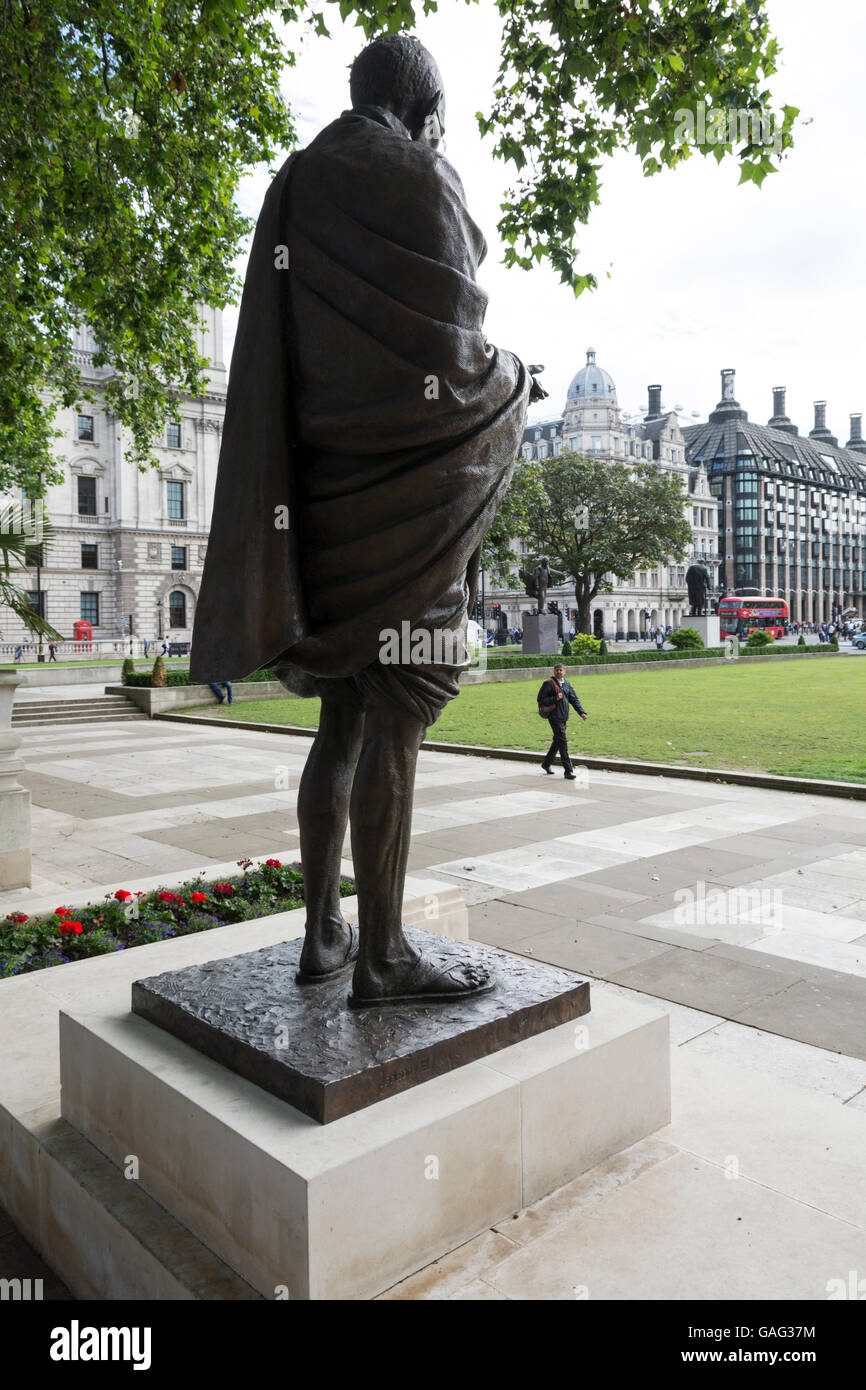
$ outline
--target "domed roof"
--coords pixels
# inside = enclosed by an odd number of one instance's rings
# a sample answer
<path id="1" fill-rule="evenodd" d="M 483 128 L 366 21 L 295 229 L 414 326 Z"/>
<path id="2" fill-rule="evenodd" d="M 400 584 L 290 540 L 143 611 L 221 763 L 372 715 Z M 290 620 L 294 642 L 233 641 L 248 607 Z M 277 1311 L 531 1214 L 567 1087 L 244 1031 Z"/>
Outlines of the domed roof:
<path id="1" fill-rule="evenodd" d="M 616 400 L 616 387 L 610 375 L 596 364 L 596 354 L 594 348 L 588 348 L 586 366 L 577 372 L 572 380 L 568 389 L 568 401 L 579 401 L 585 398 L 600 398 Z"/>

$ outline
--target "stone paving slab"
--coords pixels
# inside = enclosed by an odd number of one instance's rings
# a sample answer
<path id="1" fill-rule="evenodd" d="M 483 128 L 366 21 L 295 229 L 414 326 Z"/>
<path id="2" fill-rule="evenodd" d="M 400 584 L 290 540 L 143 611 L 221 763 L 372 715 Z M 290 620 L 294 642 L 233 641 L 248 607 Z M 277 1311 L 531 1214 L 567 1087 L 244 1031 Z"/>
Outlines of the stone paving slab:
<path id="1" fill-rule="evenodd" d="M 553 960 L 568 969 L 606 979 L 616 978 L 620 972 L 662 954 L 671 954 L 668 943 L 654 941 L 589 922 L 582 921 L 557 926 L 553 930 L 537 933 L 517 943 L 511 948 L 550 964 Z"/>
<path id="2" fill-rule="evenodd" d="M 658 996 L 728 1018 L 735 1017 L 745 1022 L 744 1011 L 759 1004 L 792 987 L 792 977 L 780 971 L 759 968 L 736 960 L 728 960 L 714 953 L 683 950 L 674 948 L 651 957 L 637 964 L 611 972 L 607 978 L 650 995 Z"/>
<path id="3" fill-rule="evenodd" d="M 586 970 L 597 979 L 624 968 L 638 972 L 623 983 L 652 995 L 725 1016 L 749 1008 L 779 1035 L 803 1033 L 824 1048 L 856 1049 L 856 982 L 866 936 L 866 866 L 855 856 L 866 853 L 866 805 L 800 793 L 685 779 L 664 783 L 654 776 L 591 768 L 580 786 L 540 775 L 536 759 L 521 762 L 427 750 L 421 753 L 410 865 L 441 881 L 459 884 L 469 904 L 483 905 L 487 926 L 480 938 L 529 954 L 558 942 L 570 961 L 572 924 L 585 923 Z M 164 872 L 172 875 L 266 853 L 299 856 L 295 798 L 310 739 L 255 730 L 158 722 L 27 731 L 22 744 L 34 800 L 35 882 L 46 895 Z M 727 921 L 718 926 L 682 918 L 681 898 L 703 885 L 708 892 L 721 887 L 781 895 L 782 921 L 775 924 L 747 919 L 732 898 Z M 643 952 L 628 968 L 611 960 L 612 931 L 624 952 Z M 792 986 L 817 983 L 827 1001 L 820 1007 L 804 989 L 788 998 Z M 274 772 L 279 766 L 289 779 L 286 791 L 274 792 Z M 30 896 L 25 892 L 0 897 L 16 908 Z"/>

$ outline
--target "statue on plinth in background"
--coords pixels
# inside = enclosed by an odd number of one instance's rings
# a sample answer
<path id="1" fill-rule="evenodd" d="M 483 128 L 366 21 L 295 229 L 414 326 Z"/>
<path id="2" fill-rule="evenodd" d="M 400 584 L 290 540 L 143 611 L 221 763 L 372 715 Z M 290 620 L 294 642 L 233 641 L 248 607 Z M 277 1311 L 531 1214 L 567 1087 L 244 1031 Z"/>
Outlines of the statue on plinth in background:
<path id="1" fill-rule="evenodd" d="M 691 616 L 704 616 L 708 611 L 709 592 L 713 586 L 713 577 L 707 566 L 701 563 L 692 563 L 686 573 L 686 582 L 690 605 Z"/>
<path id="2" fill-rule="evenodd" d="M 547 556 L 542 556 L 540 561 L 531 571 L 519 567 L 519 576 L 524 583 L 526 593 L 536 600 L 538 613 L 544 615 L 547 611 L 547 592 L 550 587 L 556 587 L 565 582 L 566 575 L 560 571 L 552 570 Z"/>

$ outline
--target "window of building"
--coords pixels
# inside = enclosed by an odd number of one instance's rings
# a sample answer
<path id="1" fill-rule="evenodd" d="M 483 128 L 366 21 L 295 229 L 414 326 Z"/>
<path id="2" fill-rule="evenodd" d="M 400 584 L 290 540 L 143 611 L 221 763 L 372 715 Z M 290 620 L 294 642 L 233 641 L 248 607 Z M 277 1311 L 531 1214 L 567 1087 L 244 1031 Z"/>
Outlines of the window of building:
<path id="1" fill-rule="evenodd" d="M 99 626 L 99 601 L 100 595 L 95 592 L 82 592 L 80 595 L 80 618 L 89 622 L 94 626 Z"/>
<path id="2" fill-rule="evenodd" d="M 171 568 L 174 570 L 186 570 L 187 566 L 187 548 L 182 546 L 171 546 Z"/>
<path id="3" fill-rule="evenodd" d="M 81 565 L 82 569 L 98 569 L 98 544 L 84 543 L 81 546 Z"/>
<path id="4" fill-rule="evenodd" d="M 169 596 L 169 628 L 186 628 L 186 596 L 180 591 L 173 591 Z"/>
<path id="5" fill-rule="evenodd" d="M 184 486 L 183 482 L 167 481 L 167 506 L 169 519 L 185 519 L 185 509 Z"/>
<path id="6" fill-rule="evenodd" d="M 42 567 L 45 563 L 43 543 L 32 545 L 25 546 L 25 565 L 29 567 Z"/>
<path id="7" fill-rule="evenodd" d="M 167 446 L 170 448 L 181 448 L 181 426 L 180 421 L 169 421 L 167 427 Z"/>
<path id="8" fill-rule="evenodd" d="M 77 440 L 93 442 L 94 438 L 94 416 L 79 414 L 77 417 Z"/>
<path id="9" fill-rule="evenodd" d="M 592 436 L 591 447 L 593 451 L 601 451 L 601 436 Z"/>
<path id="10" fill-rule="evenodd" d="M 40 617 L 44 619 L 45 615 L 45 591 L 39 590 L 28 591 L 26 597 L 29 608 Z"/>
<path id="11" fill-rule="evenodd" d="M 79 476 L 77 480 L 77 499 L 79 515 L 96 516 L 97 512 L 96 497 L 96 477 Z"/>

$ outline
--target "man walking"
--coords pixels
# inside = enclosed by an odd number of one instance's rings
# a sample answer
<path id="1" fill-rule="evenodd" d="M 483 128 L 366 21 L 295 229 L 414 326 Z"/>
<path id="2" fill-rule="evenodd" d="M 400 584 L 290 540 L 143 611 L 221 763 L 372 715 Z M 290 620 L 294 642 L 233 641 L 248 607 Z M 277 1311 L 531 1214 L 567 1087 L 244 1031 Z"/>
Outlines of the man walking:
<path id="1" fill-rule="evenodd" d="M 550 747 L 541 765 L 543 772 L 554 775 L 550 764 L 559 753 L 566 780 L 576 780 L 568 751 L 566 729 L 570 703 L 585 722 L 588 717 L 573 688 L 565 677 L 565 665 L 557 664 L 554 668 L 553 677 L 544 682 L 537 695 L 539 711 L 548 718 L 553 736 Z"/>

